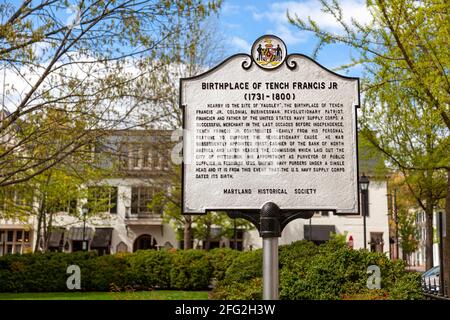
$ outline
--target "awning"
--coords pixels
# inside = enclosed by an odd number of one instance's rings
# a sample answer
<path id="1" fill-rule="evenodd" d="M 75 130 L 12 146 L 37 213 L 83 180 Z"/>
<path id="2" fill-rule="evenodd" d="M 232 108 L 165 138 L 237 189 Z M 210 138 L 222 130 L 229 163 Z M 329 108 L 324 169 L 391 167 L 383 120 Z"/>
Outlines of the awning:
<path id="1" fill-rule="evenodd" d="M 111 245 L 112 233 L 113 229 L 111 228 L 96 228 L 95 230 L 95 234 L 93 238 L 93 240 L 91 244 L 91 248 L 103 248 L 108 247 Z"/>
<path id="2" fill-rule="evenodd" d="M 56 230 L 52 230 L 50 236 L 48 244 L 48 247 L 59 247 L 61 246 L 61 242 L 63 239 L 65 229 L 54 229 Z"/>
<path id="3" fill-rule="evenodd" d="M 80 241 L 87 240 L 91 240 L 94 234 L 94 229 L 89 227 L 84 228 L 82 227 L 73 227 L 69 230 L 67 238 L 70 240 Z M 83 228 L 84 230 L 84 240 L 83 237 Z"/>
<path id="4" fill-rule="evenodd" d="M 336 232 L 335 227 L 334 225 L 311 225 L 311 230 L 308 224 L 304 225 L 304 238 L 305 240 L 316 241 L 326 241 L 330 240 L 330 234 Z M 311 235 L 311 240 L 310 238 Z"/>

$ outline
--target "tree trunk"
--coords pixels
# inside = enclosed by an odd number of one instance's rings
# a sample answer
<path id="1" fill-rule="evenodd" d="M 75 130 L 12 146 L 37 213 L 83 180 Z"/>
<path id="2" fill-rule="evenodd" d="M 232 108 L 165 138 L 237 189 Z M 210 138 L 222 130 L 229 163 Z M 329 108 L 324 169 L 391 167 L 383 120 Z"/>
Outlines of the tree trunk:
<path id="1" fill-rule="evenodd" d="M 42 215 L 41 211 L 38 215 L 38 223 L 36 231 L 36 236 L 35 234 L 36 241 L 35 245 L 34 252 L 38 252 L 39 248 L 39 244 L 41 235 Z"/>
<path id="2" fill-rule="evenodd" d="M 52 222 L 53 214 L 50 213 L 49 216 L 47 225 L 44 231 L 44 244 L 43 251 L 46 252 L 48 251 L 48 246 L 51 233 L 52 226 Z"/>
<path id="3" fill-rule="evenodd" d="M 39 248 L 40 238 L 41 240 L 42 228 L 42 221 L 45 214 L 45 195 L 41 201 L 41 203 L 38 212 L 38 223 L 36 233 L 36 241 L 35 245 L 34 252 L 38 252 Z"/>
<path id="4" fill-rule="evenodd" d="M 47 217 L 46 214 L 43 214 L 42 225 L 43 223 L 42 232 L 42 242 L 43 246 L 42 248 L 42 252 L 46 252 L 45 246 L 46 238 L 47 224 L 47 220 L 46 222 Z"/>
<path id="5" fill-rule="evenodd" d="M 192 220 L 191 216 L 184 216 L 184 235 L 183 233 L 184 239 L 184 250 L 192 249 L 191 243 L 192 225 Z"/>
<path id="6" fill-rule="evenodd" d="M 444 289 L 447 294 L 450 294 L 450 167 L 447 170 L 447 179 L 448 177 L 447 186 L 447 192 L 446 199 L 445 212 L 444 213 L 445 217 L 444 221 L 446 222 L 443 227 L 445 231 L 445 235 L 443 238 L 443 260 L 444 272 L 443 276 L 444 282 Z"/>
<path id="7" fill-rule="evenodd" d="M 206 232 L 204 244 L 204 248 L 205 250 L 209 250 L 210 249 L 211 235 L 211 226 L 212 225 L 208 224 L 206 226 Z"/>

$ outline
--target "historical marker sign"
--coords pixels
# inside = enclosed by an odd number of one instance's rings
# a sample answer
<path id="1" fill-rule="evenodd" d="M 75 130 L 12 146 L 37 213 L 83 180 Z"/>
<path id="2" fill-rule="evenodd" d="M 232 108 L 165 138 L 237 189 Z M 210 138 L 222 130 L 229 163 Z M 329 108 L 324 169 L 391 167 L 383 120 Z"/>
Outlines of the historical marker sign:
<path id="1" fill-rule="evenodd" d="M 317 210 L 332 210 L 338 213 L 354 214 L 358 212 L 359 203 L 358 190 L 356 108 L 359 104 L 359 79 L 339 75 L 325 68 L 306 56 L 299 54 L 287 55 L 286 46 L 280 38 L 268 35 L 256 40 L 251 50 L 251 55 L 239 54 L 232 56 L 216 67 L 196 77 L 180 79 L 181 91 L 180 101 L 184 114 L 183 161 L 183 214 L 205 213 L 210 210 L 259 210 L 265 202 L 272 201 L 282 209 Z"/>

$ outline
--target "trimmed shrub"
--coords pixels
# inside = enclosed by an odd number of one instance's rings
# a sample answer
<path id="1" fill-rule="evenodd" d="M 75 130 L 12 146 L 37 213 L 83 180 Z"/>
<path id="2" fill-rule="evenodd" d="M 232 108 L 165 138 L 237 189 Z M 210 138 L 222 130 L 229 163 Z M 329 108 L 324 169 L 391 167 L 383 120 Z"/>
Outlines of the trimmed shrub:
<path id="1" fill-rule="evenodd" d="M 198 250 L 184 250 L 182 251 L 177 251 L 177 254 L 173 258 L 173 263 L 170 274 L 170 278 L 171 288 L 185 290 L 194 290 L 205 289 L 208 287 L 212 273 L 212 268 L 207 256 L 207 252 Z"/>
<path id="2" fill-rule="evenodd" d="M 414 283 L 415 277 L 405 270 L 405 264 L 391 261 L 383 253 L 373 253 L 366 250 L 351 250 L 343 243 L 332 240 L 319 247 L 319 252 L 310 259 L 306 269 L 299 270 L 295 269 L 283 269 L 280 278 L 281 287 L 280 298 L 293 300 L 298 299 L 322 299 L 333 300 L 357 296 L 361 297 L 377 297 L 381 299 L 395 299 L 399 296 L 403 299 L 416 299 L 421 298 L 420 282 Z M 381 273 L 381 289 L 372 291 L 367 288 L 367 282 L 369 275 L 366 269 L 371 265 L 379 266 Z"/>
<path id="3" fill-rule="evenodd" d="M 208 251 L 207 255 L 212 268 L 212 278 L 216 280 L 216 281 L 220 281 L 224 279 L 227 270 L 238 256 L 242 253 L 241 252 L 228 248 L 216 248 Z"/>
<path id="4" fill-rule="evenodd" d="M 170 273 L 173 266 L 173 259 L 176 254 L 165 250 L 158 251 L 152 250 L 140 250 L 133 254 L 129 255 L 128 260 L 130 267 L 129 271 L 131 280 L 130 282 L 136 286 L 147 288 L 157 288 L 166 289 L 170 288 L 171 277 Z"/>
<path id="5" fill-rule="evenodd" d="M 249 300 L 262 300 L 262 278 L 254 278 L 248 281 L 242 283 L 228 284 L 221 283 L 215 288 L 210 297 L 217 300 L 242 300 L 240 299 Z"/>
<path id="6" fill-rule="evenodd" d="M 91 277 L 91 265 L 97 258 L 96 254 L 92 252 L 88 253 L 80 252 L 71 254 L 59 253 L 50 253 L 40 254 L 42 253 L 18 255 L 20 254 L 2 256 L 0 260 L 0 291 L 5 292 L 46 292 L 67 291 L 66 281 L 69 275 L 66 272 L 68 266 L 74 264 L 81 267 L 82 286 L 83 288 L 83 281 Z M 85 282 L 89 288 L 88 281 Z"/>
<path id="7" fill-rule="evenodd" d="M 125 255 L 105 255 L 93 259 L 89 261 L 90 263 L 84 267 L 80 266 L 82 275 L 81 284 L 83 290 L 90 291 L 109 291 L 112 286 L 123 288 L 131 284 L 132 279 L 130 276 L 130 268 Z"/>
<path id="8" fill-rule="evenodd" d="M 422 295 L 419 274 L 406 271 L 404 262 L 389 260 L 383 253 L 373 253 L 366 250 L 350 250 L 341 239 L 336 238 L 319 247 L 305 241 L 301 241 L 285 246 L 280 246 L 280 298 L 292 300 L 299 299 L 325 299 L 329 300 L 344 299 L 421 299 Z M 261 275 L 261 251 L 242 253 L 227 270 L 224 280 L 219 282 L 212 295 L 216 299 L 251 299 L 262 289 L 257 285 Z M 381 289 L 371 290 L 367 288 L 368 275 L 367 268 L 371 265 L 379 266 L 381 273 Z"/>
<path id="9" fill-rule="evenodd" d="M 253 279 L 262 277 L 262 250 L 251 251 L 243 252 L 236 258 L 227 270 L 224 277 L 223 282 L 226 284 L 230 284 L 243 283 Z"/>
<path id="10" fill-rule="evenodd" d="M 57 292 L 68 291 L 66 283 L 69 276 L 66 272 L 69 265 L 76 265 L 80 267 L 81 273 L 81 291 L 109 291 L 113 288 L 120 290 L 128 287 L 144 289 L 153 288 L 195 290 L 208 288 L 212 277 L 220 279 L 224 277 L 225 272 L 240 253 L 229 249 L 216 249 L 209 252 L 197 250 L 179 251 L 166 251 L 144 250 L 129 254 L 119 254 L 99 256 L 94 252 L 56 253 L 17 254 L 0 257 L 0 292 Z"/>

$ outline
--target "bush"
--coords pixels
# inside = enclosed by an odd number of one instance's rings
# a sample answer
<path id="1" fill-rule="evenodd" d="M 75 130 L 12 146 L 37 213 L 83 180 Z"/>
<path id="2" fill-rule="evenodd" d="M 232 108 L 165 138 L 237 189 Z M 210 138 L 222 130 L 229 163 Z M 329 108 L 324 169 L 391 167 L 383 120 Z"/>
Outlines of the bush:
<path id="1" fill-rule="evenodd" d="M 258 277 L 242 283 L 228 284 L 220 283 L 214 290 L 211 295 L 211 299 L 222 300 L 262 300 L 262 278 Z"/>
<path id="2" fill-rule="evenodd" d="M 423 292 L 421 288 L 421 275 L 416 272 L 407 272 L 400 277 L 396 282 L 394 286 L 390 290 L 389 299 L 396 300 L 412 300 L 423 299 Z"/>
<path id="3" fill-rule="evenodd" d="M 90 291 L 109 291 L 112 285 L 121 288 L 123 288 L 129 285 L 131 280 L 130 268 L 125 255 L 106 255 L 104 256 L 97 257 L 89 261 L 89 265 L 84 267 L 80 266 L 82 274 L 81 282 L 83 290 Z"/>
<path id="4" fill-rule="evenodd" d="M 18 255 L 20 254 L 2 256 L 0 260 L 0 291 L 5 292 L 46 292 L 67 291 L 66 281 L 69 275 L 66 272 L 68 266 L 74 264 L 78 265 L 82 270 L 82 284 L 84 279 L 89 279 L 92 267 L 90 265 L 97 257 L 95 253 L 89 253 L 80 252 L 72 254 L 54 253 L 50 253 L 40 254 L 42 253 Z M 96 271 L 101 273 L 101 270 Z"/>
<path id="5" fill-rule="evenodd" d="M 262 277 L 262 250 L 251 251 L 243 252 L 236 258 L 227 270 L 224 277 L 223 282 L 226 284 L 243 283 L 253 279 Z"/>
<path id="6" fill-rule="evenodd" d="M 226 271 L 241 253 L 230 249 L 215 249 L 208 252 L 199 250 L 177 251 L 166 251 L 144 250 L 129 254 L 119 254 L 99 256 L 94 252 L 56 253 L 17 254 L 0 257 L 0 292 L 57 292 L 68 291 L 66 283 L 69 276 L 66 272 L 68 265 L 78 265 L 81 270 L 81 290 L 88 291 L 108 291 L 112 288 L 119 290 L 130 287 L 148 289 L 153 288 L 195 290 L 208 288 L 211 278 L 223 279 Z"/>
<path id="7" fill-rule="evenodd" d="M 390 261 L 384 254 L 368 252 L 367 250 L 350 250 L 342 239 L 337 237 L 320 246 L 316 246 L 309 242 L 303 241 L 296 242 L 290 245 L 280 247 L 279 255 L 280 259 L 280 298 L 292 300 L 299 299 L 325 299 L 329 300 L 344 299 L 421 299 L 420 275 L 406 271 L 404 262 Z M 262 259 L 260 251 L 242 253 L 228 269 L 224 280 L 219 282 L 212 295 L 216 299 L 250 299 L 260 293 L 259 280 L 261 279 Z M 368 275 L 367 268 L 371 265 L 379 266 L 381 273 L 381 290 L 368 290 L 367 285 Z"/>
<path id="8" fill-rule="evenodd" d="M 170 273 L 173 265 L 173 258 L 175 254 L 164 250 L 159 251 L 151 250 L 140 250 L 133 254 L 129 255 L 128 260 L 130 267 L 129 271 L 132 284 L 139 287 L 147 288 L 157 288 L 166 289 L 170 288 L 171 277 Z"/>
<path id="9" fill-rule="evenodd" d="M 207 252 L 198 250 L 185 250 L 177 252 L 173 259 L 173 265 L 170 274 L 170 279 L 171 287 L 175 289 L 188 290 L 194 290 L 205 289 L 208 287 L 212 273 L 212 268 L 207 256 Z"/>
<path id="10" fill-rule="evenodd" d="M 216 281 L 220 281 L 224 279 L 226 271 L 240 254 L 242 252 L 227 248 L 216 248 L 208 251 L 207 255 L 212 268 L 212 278 L 216 280 Z"/>
<path id="11" fill-rule="evenodd" d="M 308 265 L 312 257 L 319 253 L 319 247 L 312 242 L 304 240 L 301 240 L 288 245 L 283 245 L 279 247 L 279 260 L 280 268 L 283 268 L 287 270 L 295 269 L 298 271 L 304 271 Z"/>
<path id="12" fill-rule="evenodd" d="M 359 296 L 360 298 L 373 296 L 381 299 L 401 297 L 401 299 L 420 298 L 420 282 L 414 282 L 415 277 L 406 271 L 405 264 L 391 261 L 382 253 L 373 253 L 366 250 L 351 250 L 344 244 L 337 241 L 330 241 L 319 247 L 319 253 L 314 256 L 307 265 L 306 272 L 297 269 L 283 270 L 281 277 L 281 286 L 280 298 L 285 299 L 340 299 L 344 297 Z M 368 290 L 367 285 L 368 275 L 367 268 L 371 265 L 379 266 L 381 273 L 381 290 Z"/>

